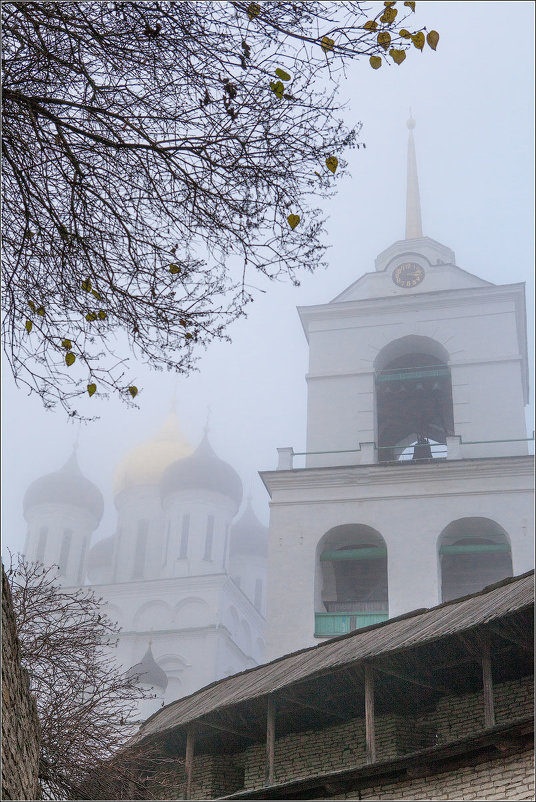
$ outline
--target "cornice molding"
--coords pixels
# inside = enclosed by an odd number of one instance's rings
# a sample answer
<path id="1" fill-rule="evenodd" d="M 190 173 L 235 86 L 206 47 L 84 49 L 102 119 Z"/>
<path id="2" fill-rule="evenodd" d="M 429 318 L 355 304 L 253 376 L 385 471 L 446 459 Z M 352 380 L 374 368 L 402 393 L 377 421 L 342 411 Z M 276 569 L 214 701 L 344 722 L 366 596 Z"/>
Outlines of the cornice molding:
<path id="1" fill-rule="evenodd" d="M 534 455 L 513 457 L 502 457 L 441 461 L 436 464 L 392 466 L 386 465 L 364 465 L 320 467 L 273 471 L 261 471 L 259 474 L 271 497 L 276 492 L 291 490 L 313 490 L 335 488 L 351 488 L 368 486 L 403 485 L 405 489 L 404 493 L 391 493 L 390 497 L 407 497 L 409 491 L 413 490 L 413 495 L 420 496 L 463 494 L 475 494 L 478 490 L 470 490 L 460 491 L 459 487 L 453 488 L 452 492 L 426 493 L 425 487 L 438 482 L 449 482 L 470 481 L 472 485 L 482 480 L 510 477 L 534 477 Z M 523 489 L 505 490 L 501 492 L 526 492 L 532 489 L 530 485 Z M 373 499 L 378 496 L 366 496 Z"/>
<path id="2" fill-rule="evenodd" d="M 524 282 L 514 284 L 440 290 L 402 295 L 396 295 L 299 307 L 298 312 L 303 323 L 304 318 L 311 320 L 335 317 L 345 317 L 365 313 L 376 315 L 383 310 L 389 311 L 393 307 L 404 310 L 409 310 L 423 306 L 435 308 L 469 305 L 486 300 L 512 300 L 517 301 L 524 296 Z"/>

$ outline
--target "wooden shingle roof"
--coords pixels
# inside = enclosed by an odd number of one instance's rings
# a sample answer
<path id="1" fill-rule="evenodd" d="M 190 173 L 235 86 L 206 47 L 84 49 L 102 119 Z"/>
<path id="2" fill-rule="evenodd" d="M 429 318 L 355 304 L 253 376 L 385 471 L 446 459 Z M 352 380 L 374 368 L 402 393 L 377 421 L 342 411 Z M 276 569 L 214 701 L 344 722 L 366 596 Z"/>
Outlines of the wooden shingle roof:
<path id="1" fill-rule="evenodd" d="M 532 607 L 534 600 L 534 571 L 497 583 L 478 593 L 428 609 L 419 610 L 330 640 L 218 681 L 168 705 L 149 718 L 141 727 L 135 742 L 174 730 L 225 709 L 254 702 L 275 692 L 284 691 L 299 683 L 314 681 L 346 666 L 352 666 L 367 661 L 397 656 L 443 639 L 495 624 Z"/>

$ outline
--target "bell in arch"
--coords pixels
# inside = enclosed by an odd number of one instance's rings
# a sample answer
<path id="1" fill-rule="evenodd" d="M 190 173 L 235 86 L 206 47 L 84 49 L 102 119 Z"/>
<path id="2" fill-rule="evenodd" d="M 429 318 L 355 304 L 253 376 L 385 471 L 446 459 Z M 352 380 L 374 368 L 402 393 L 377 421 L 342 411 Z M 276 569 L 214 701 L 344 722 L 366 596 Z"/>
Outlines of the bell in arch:
<path id="1" fill-rule="evenodd" d="M 432 459 L 432 455 L 431 448 L 428 438 L 419 434 L 417 442 L 414 446 L 414 450 L 412 460 Z"/>

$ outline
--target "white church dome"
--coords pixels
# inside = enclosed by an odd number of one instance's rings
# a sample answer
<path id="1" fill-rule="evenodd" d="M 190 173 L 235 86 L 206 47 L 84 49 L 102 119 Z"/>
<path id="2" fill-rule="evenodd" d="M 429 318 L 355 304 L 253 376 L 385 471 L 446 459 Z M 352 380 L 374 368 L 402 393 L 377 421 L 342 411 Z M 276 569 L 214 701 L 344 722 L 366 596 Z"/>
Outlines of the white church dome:
<path id="1" fill-rule="evenodd" d="M 41 504 L 59 504 L 72 505 L 87 510 L 94 518 L 95 528 L 101 520 L 104 508 L 103 496 L 98 488 L 81 473 L 74 449 L 72 455 L 60 470 L 46 475 L 35 480 L 26 491 L 23 502 L 25 516 L 29 509 Z"/>
<path id="2" fill-rule="evenodd" d="M 235 502 L 237 510 L 241 504 L 243 492 L 242 483 L 237 473 L 230 465 L 219 458 L 214 451 L 205 434 L 200 444 L 194 453 L 190 456 L 175 462 L 166 469 L 162 476 L 160 484 L 163 497 L 179 490 L 190 489 L 199 489 L 216 491 L 231 498 Z"/>

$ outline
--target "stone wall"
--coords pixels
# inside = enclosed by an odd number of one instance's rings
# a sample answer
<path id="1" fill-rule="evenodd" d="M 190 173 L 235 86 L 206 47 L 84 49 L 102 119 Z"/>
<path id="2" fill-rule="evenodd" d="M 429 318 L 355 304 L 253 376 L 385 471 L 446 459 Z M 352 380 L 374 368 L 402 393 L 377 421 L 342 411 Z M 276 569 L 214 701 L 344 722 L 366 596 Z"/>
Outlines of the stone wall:
<path id="1" fill-rule="evenodd" d="M 191 799 L 213 799 L 227 795 L 244 786 L 244 773 L 240 759 L 236 762 L 231 755 L 199 755 L 194 758 L 194 765 L 191 792 Z M 184 758 L 174 759 L 169 760 L 146 781 L 145 785 L 150 794 L 149 798 L 153 798 L 165 800 L 174 800 L 183 798 L 186 783 L 185 764 Z"/>
<path id="2" fill-rule="evenodd" d="M 376 761 L 385 761 L 429 747 L 450 742 L 482 732 L 484 728 L 483 693 L 479 692 L 441 698 L 433 710 L 416 716 L 385 714 L 376 715 Z M 399 784 L 387 784 L 361 792 L 362 799 L 501 799 L 505 786 L 510 794 L 507 799 L 530 799 L 526 777 L 530 774 L 526 755 L 521 762 L 518 757 L 504 756 L 494 761 Z M 357 718 L 337 725 L 275 738 L 275 784 L 366 765 L 364 718 Z M 261 788 L 265 783 L 265 743 L 259 743 L 233 755 L 198 755 L 194 757 L 192 799 L 216 798 L 239 790 Z M 494 685 L 496 724 L 504 724 L 533 714 L 533 678 L 529 677 Z M 183 760 L 177 759 L 170 769 L 171 773 L 164 778 L 162 770 L 156 773 L 149 784 L 151 793 L 159 798 L 183 798 L 185 781 Z M 339 798 L 356 798 L 350 794 Z"/>
<path id="3" fill-rule="evenodd" d="M 485 800 L 490 802 L 506 800 L 534 800 L 534 768 L 533 751 L 530 749 L 514 755 L 503 756 L 474 765 L 438 773 L 432 776 L 401 782 L 383 784 L 360 789 L 359 799 L 366 800 Z M 356 799 L 356 793 L 350 791 L 347 795 L 329 797 L 333 799 Z"/>
<path id="4" fill-rule="evenodd" d="M 40 735 L 40 730 L 35 701 L 30 692 L 28 676 L 20 661 L 20 647 L 16 634 L 15 621 L 9 584 L 2 565 L 2 799 L 25 799 L 34 800 L 38 798 L 38 770 Z"/>
<path id="5" fill-rule="evenodd" d="M 434 710 L 419 716 L 377 715 L 375 725 L 376 757 L 378 761 L 387 760 L 428 747 L 456 740 L 482 731 L 484 719 L 483 692 L 441 698 Z M 359 718 L 340 725 L 284 736 L 275 741 L 275 782 L 282 782 L 366 764 L 364 719 Z M 494 695 L 497 725 L 516 719 L 533 714 L 533 677 L 494 685 Z M 264 786 L 265 746 L 256 744 L 244 752 L 245 788 L 257 788 Z"/>

